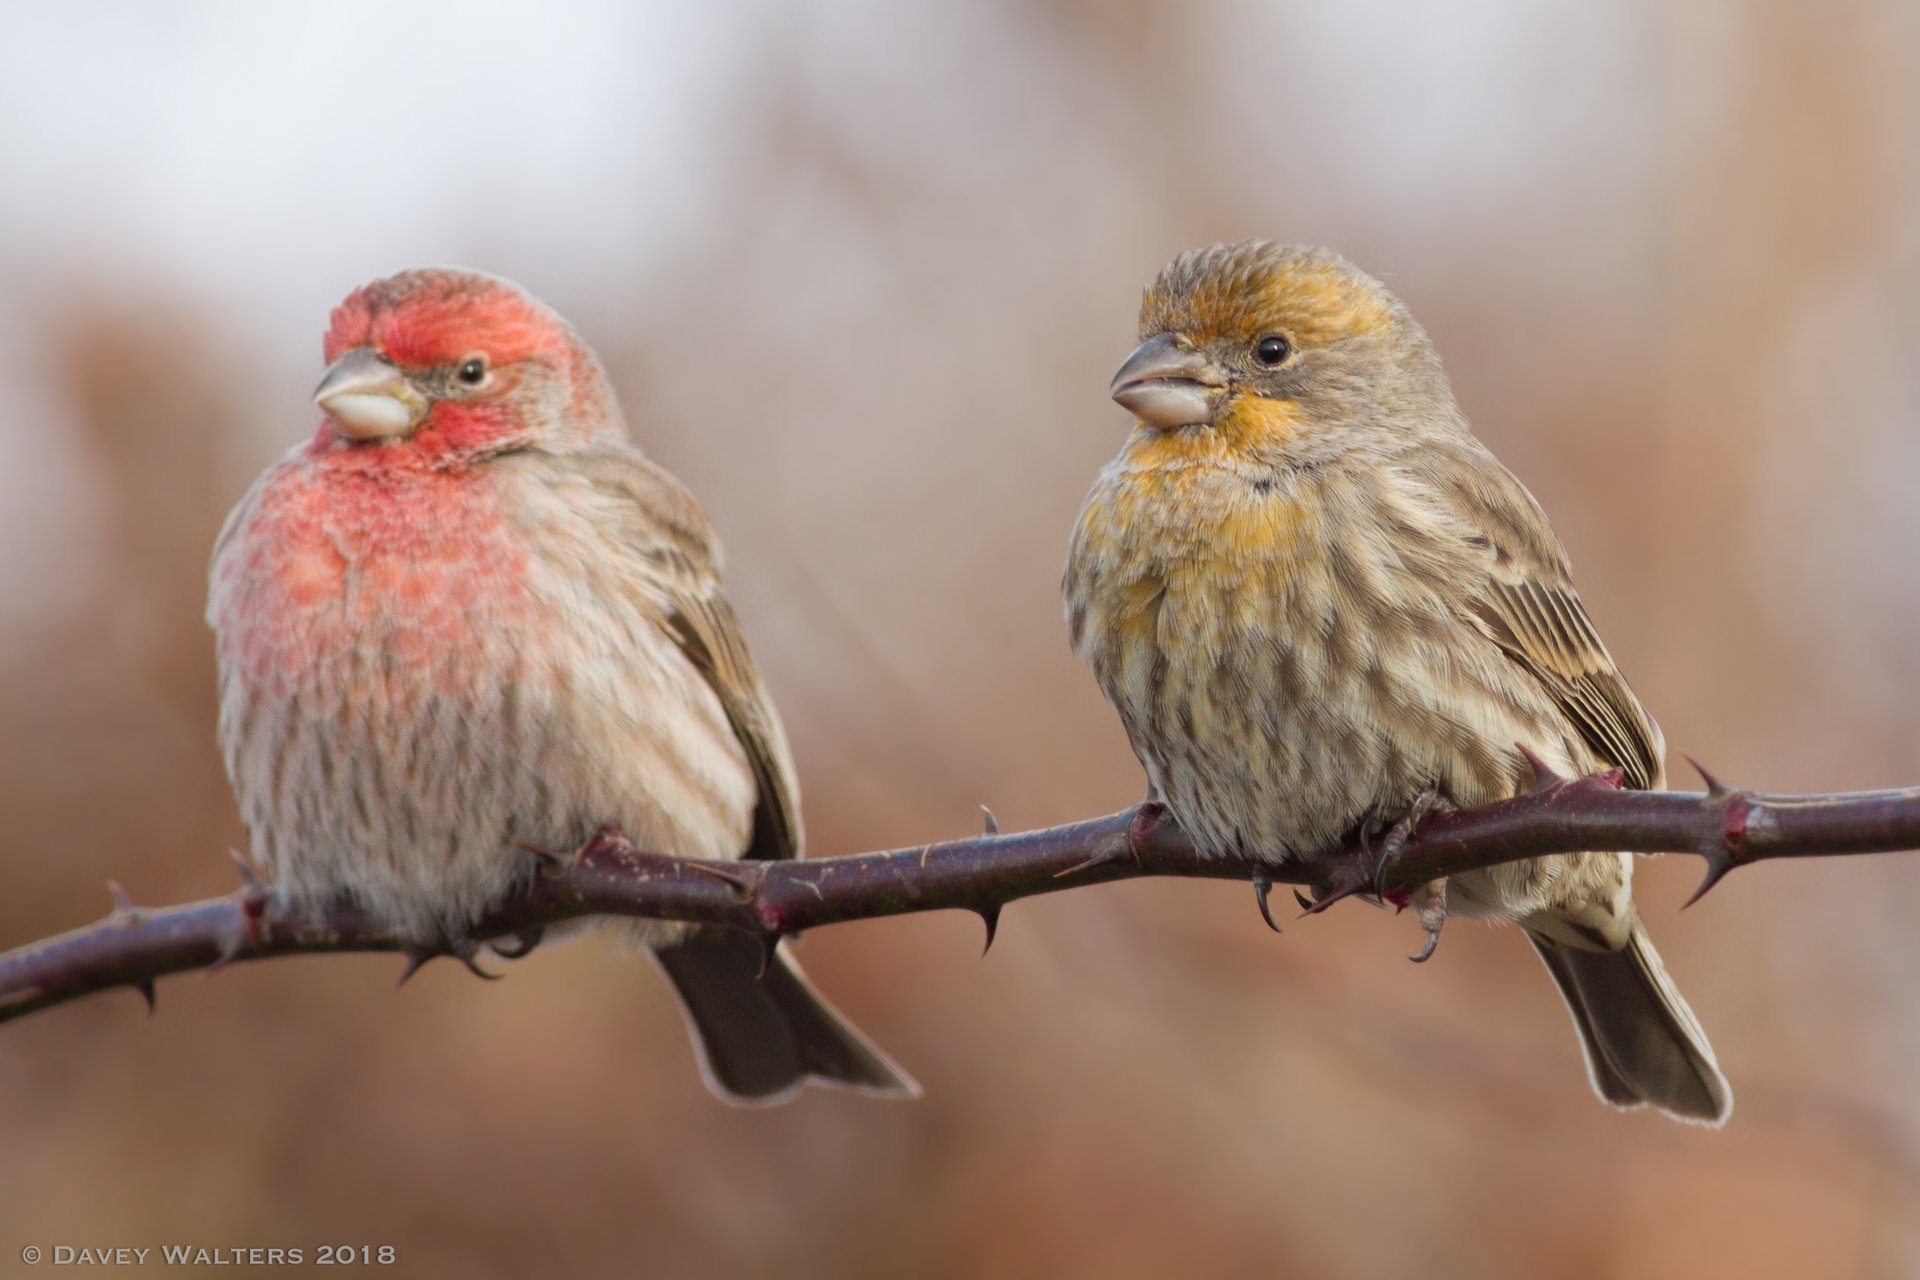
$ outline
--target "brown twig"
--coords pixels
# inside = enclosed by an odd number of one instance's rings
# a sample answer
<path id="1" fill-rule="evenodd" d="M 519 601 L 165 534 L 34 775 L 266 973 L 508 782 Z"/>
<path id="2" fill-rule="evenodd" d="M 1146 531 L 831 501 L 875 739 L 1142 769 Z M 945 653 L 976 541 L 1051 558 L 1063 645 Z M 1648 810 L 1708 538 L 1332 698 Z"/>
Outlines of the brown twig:
<path id="1" fill-rule="evenodd" d="M 1156 805 L 1057 827 L 876 853 L 770 864 L 707 863 L 643 853 L 604 838 L 547 874 L 479 924 L 476 937 L 533 937 L 545 925 L 580 916 L 618 915 L 666 918 L 734 927 L 771 939 L 842 921 L 941 909 L 971 909 L 986 921 L 990 946 L 1001 907 L 1015 899 L 1147 875 L 1250 880 L 1261 897 L 1274 882 L 1314 886 L 1321 895 L 1403 894 L 1434 878 L 1532 856 L 1593 849 L 1700 853 L 1708 868 L 1695 900 L 1735 866 L 1773 859 L 1920 849 L 1920 788 L 1827 795 L 1772 795 L 1727 787 L 1706 773 L 1706 792 L 1620 790 L 1616 773 L 1570 780 L 1542 772 L 1532 793 L 1482 808 L 1436 815 L 1419 824 L 1396 859 L 1377 873 L 1360 840 L 1322 858 L 1271 863 L 1252 858 L 1202 859 Z M 113 987 L 132 987 L 151 999 L 154 980 L 170 974 L 283 955 L 349 951 L 435 954 L 342 906 L 313 917 L 286 910 L 252 877 L 229 897 L 175 907 L 139 908 L 117 891 L 115 911 L 95 924 L 0 954 L 0 1022 Z"/>

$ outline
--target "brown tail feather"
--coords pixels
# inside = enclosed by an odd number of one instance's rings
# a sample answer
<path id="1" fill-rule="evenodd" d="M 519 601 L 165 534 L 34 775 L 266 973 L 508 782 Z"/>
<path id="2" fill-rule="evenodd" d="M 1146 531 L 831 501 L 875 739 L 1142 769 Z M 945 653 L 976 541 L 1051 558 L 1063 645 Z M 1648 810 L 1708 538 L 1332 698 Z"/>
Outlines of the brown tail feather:
<path id="1" fill-rule="evenodd" d="M 710 930 L 653 953 L 681 999 L 694 1033 L 702 1070 L 710 1088 L 724 1100 L 741 1105 L 765 1105 L 784 1101 L 808 1082 L 837 1085 L 885 1098 L 917 1098 L 920 1087 L 816 994 L 783 946 L 760 973 L 763 955 L 759 941 L 734 931 Z"/>
<path id="2" fill-rule="evenodd" d="M 1608 1102 L 1627 1108 L 1649 1103 L 1677 1117 L 1716 1126 L 1725 1122 L 1732 1109 L 1732 1093 L 1692 1012 L 1674 986 L 1637 918 L 1626 945 L 1617 951 L 1586 950 L 1564 945 L 1529 930 L 1529 937 L 1558 986 L 1578 1028 L 1594 1089 Z"/>

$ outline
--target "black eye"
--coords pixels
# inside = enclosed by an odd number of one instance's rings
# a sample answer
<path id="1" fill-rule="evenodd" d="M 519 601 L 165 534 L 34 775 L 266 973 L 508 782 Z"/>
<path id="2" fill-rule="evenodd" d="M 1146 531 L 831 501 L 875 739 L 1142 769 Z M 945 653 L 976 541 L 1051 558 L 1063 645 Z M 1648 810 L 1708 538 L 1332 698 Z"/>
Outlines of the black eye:
<path id="1" fill-rule="evenodd" d="M 1279 335 L 1267 335 L 1259 340 L 1254 349 L 1255 357 L 1263 364 L 1271 366 L 1278 365 L 1286 359 L 1292 350 L 1291 345 L 1287 339 Z"/>
<path id="2" fill-rule="evenodd" d="M 460 382 L 470 386 L 477 386 L 485 380 L 487 373 L 487 367 L 484 359 L 476 357 L 467 360 L 459 366 L 456 375 Z"/>

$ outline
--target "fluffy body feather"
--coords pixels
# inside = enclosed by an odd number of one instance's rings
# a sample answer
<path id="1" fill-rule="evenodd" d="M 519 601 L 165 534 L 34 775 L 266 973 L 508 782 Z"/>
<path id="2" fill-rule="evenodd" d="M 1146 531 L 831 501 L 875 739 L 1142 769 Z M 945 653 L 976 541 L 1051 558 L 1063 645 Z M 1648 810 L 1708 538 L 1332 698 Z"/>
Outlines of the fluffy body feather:
<path id="1" fill-rule="evenodd" d="M 643 850 L 710 859 L 798 857 L 801 841 L 795 773 L 782 730 L 720 588 L 720 545 L 690 493 L 631 446 L 598 362 L 555 315 L 507 283 L 464 271 L 413 271 L 367 286 L 336 310 L 325 353 L 335 367 L 319 398 L 340 416 L 264 474 L 228 520 L 212 559 L 209 619 L 218 635 L 222 744 L 255 854 L 283 896 L 303 904 L 349 899 L 421 942 L 465 939 L 478 917 L 535 874 L 536 859 L 516 842 L 564 852 L 613 821 Z M 812 1078 L 902 1095 L 914 1086 L 812 993 L 783 951 L 761 982 L 757 947 L 677 923 L 620 921 L 623 933 L 659 953 L 696 1024 L 711 1084 L 734 1100 L 772 1101 Z"/>
<path id="2" fill-rule="evenodd" d="M 1064 583 L 1070 637 L 1119 713 L 1156 795 L 1206 853 L 1286 858 L 1321 854 L 1359 829 L 1381 831 L 1430 795 L 1446 806 L 1473 806 L 1516 795 L 1532 774 L 1516 742 L 1570 775 L 1618 765 L 1632 787 L 1663 786 L 1663 741 L 1597 637 L 1573 588 L 1565 554 L 1532 496 L 1470 433 L 1424 331 L 1385 288 L 1327 251 L 1255 242 L 1183 255 L 1150 288 L 1142 313 L 1143 385 L 1163 423 L 1141 422 L 1090 492 L 1073 536 Z M 1698 1026 L 1653 953 L 1632 903 L 1628 854 L 1594 852 L 1505 864 L 1433 888 L 1456 912 L 1522 923 L 1569 999 L 1597 1090 L 1618 1105 L 1652 1102 L 1687 1119 L 1723 1121 L 1731 1098 Z M 1275 337 L 1286 354 L 1270 365 L 1252 352 Z"/>

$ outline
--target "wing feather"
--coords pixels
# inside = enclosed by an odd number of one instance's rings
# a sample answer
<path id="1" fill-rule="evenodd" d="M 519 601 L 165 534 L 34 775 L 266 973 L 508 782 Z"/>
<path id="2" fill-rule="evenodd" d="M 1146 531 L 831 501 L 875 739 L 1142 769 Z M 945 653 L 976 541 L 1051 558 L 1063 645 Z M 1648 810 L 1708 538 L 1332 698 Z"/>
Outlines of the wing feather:
<path id="1" fill-rule="evenodd" d="M 796 773 L 781 723 L 757 670 L 721 581 L 721 550 L 712 528 L 690 493 L 675 478 L 633 450 L 596 451 L 581 460 L 591 484 L 631 518 L 614 521 L 618 535 L 636 553 L 650 592 L 659 605 L 663 624 L 685 656 L 713 690 L 750 764 L 759 791 L 752 836 L 744 858 L 776 861 L 800 856 L 803 842 Z"/>
<path id="2" fill-rule="evenodd" d="M 1572 583 L 1566 556 L 1532 495 L 1485 449 L 1470 440 L 1438 472 L 1452 479 L 1444 491 L 1452 512 L 1468 524 L 1486 550 L 1486 578 L 1470 609 L 1507 656 L 1534 676 L 1564 711 L 1599 758 L 1623 770 L 1625 785 L 1640 789 L 1664 786 L 1664 742 L 1659 729 L 1632 691 L 1599 636 Z"/>

